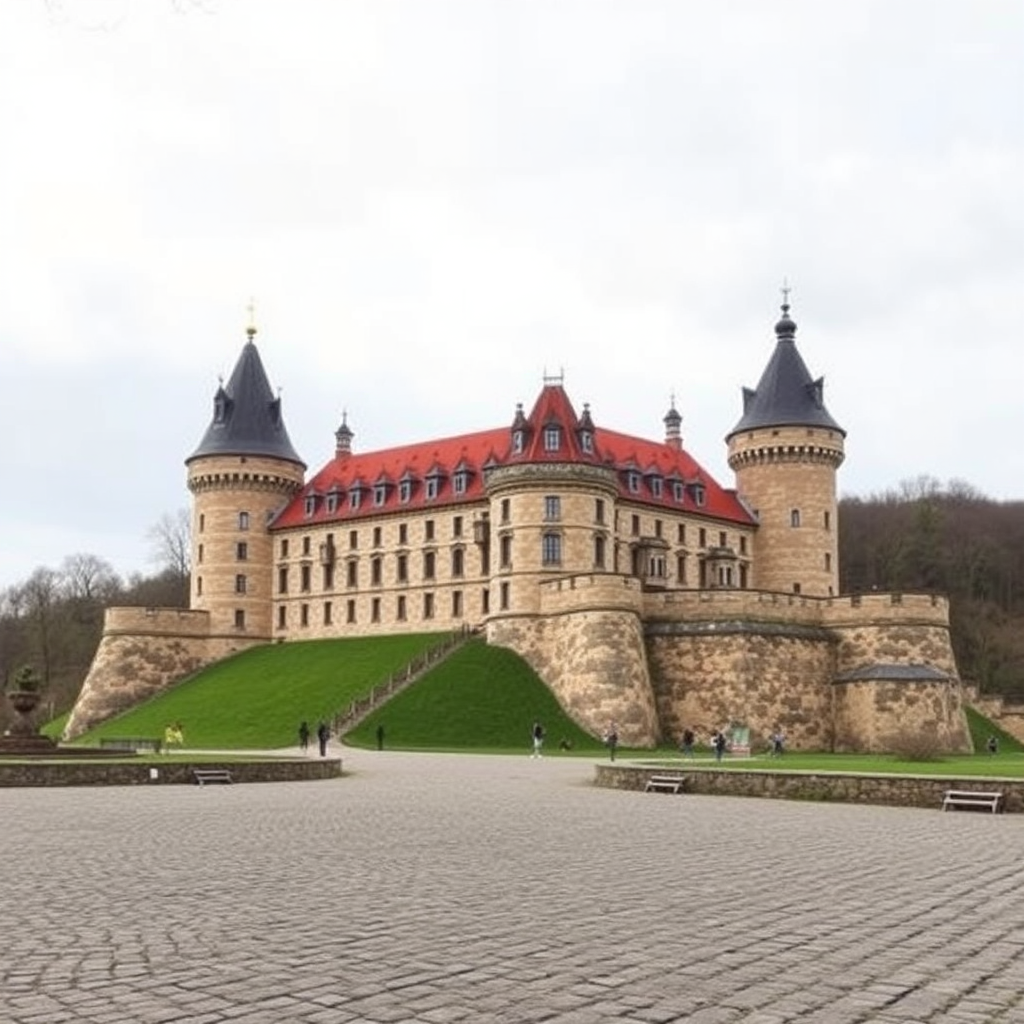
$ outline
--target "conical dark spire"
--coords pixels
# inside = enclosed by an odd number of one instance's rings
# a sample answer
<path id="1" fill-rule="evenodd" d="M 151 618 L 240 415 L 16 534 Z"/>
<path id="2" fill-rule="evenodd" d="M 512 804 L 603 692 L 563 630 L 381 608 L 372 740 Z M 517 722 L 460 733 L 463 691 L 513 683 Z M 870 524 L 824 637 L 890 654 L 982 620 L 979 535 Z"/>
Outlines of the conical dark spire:
<path id="1" fill-rule="evenodd" d="M 743 388 L 743 415 L 728 437 L 745 430 L 771 426 L 812 426 L 830 429 L 846 434 L 825 408 L 823 397 L 824 378 L 813 380 L 795 344 L 796 323 L 789 317 L 789 303 L 783 302 L 782 315 L 775 327 L 777 340 L 776 347 L 755 389 Z"/>
<path id="2" fill-rule="evenodd" d="M 186 459 L 186 463 L 203 456 L 216 455 L 246 455 L 278 458 L 306 466 L 291 444 L 282 418 L 280 398 L 274 396 L 253 338 L 256 330 L 249 328 L 247 341 L 226 385 L 221 385 L 215 394 L 213 419 L 196 450 Z"/>

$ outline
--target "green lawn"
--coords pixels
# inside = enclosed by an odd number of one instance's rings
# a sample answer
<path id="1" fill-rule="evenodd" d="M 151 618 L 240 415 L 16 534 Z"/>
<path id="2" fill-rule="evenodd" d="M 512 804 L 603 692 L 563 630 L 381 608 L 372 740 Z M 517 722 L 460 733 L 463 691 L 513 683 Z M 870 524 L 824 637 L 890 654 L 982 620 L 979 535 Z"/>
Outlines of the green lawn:
<path id="1" fill-rule="evenodd" d="M 571 743 L 573 752 L 595 753 L 601 749 L 600 742 L 576 725 L 562 710 L 555 698 L 525 661 L 507 648 L 489 646 L 482 640 L 472 640 L 407 690 L 397 695 L 345 737 L 352 745 L 366 747 L 375 746 L 377 726 L 384 726 L 386 746 L 424 750 L 464 750 L 500 752 L 522 752 L 530 750 L 532 723 L 539 719 L 546 731 L 545 751 L 555 753 L 563 739 Z"/>
<path id="2" fill-rule="evenodd" d="M 99 726 L 80 739 L 82 743 L 97 744 L 102 737 L 148 738 L 161 737 L 168 722 L 182 723 L 185 747 L 213 749 L 272 749 L 296 744 L 298 724 L 304 717 L 314 730 L 320 718 L 329 719 L 417 656 L 443 639 L 444 634 L 414 634 L 402 636 L 313 641 L 269 645 L 249 650 L 214 665 L 142 705 Z"/>

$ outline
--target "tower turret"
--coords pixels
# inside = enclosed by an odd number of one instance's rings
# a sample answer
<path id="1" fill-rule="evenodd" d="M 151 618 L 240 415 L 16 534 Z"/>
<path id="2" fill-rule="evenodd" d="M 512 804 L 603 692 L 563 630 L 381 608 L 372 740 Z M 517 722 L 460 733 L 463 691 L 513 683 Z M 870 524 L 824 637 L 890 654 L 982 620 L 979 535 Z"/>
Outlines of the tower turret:
<path id="1" fill-rule="evenodd" d="M 828 596 L 838 592 L 838 559 L 836 473 L 843 460 L 845 432 L 827 411 L 823 399 L 823 378 L 813 380 L 795 344 L 796 323 L 789 317 L 789 302 L 784 300 L 781 317 L 775 327 L 777 345 L 755 389 L 743 388 L 743 415 L 727 437 L 729 465 L 735 472 L 737 491 L 759 519 L 753 564 L 753 585 L 760 589 Z"/>
<path id="2" fill-rule="evenodd" d="M 273 394 L 254 341 L 255 327 L 249 327 L 246 342 L 227 384 L 222 384 L 215 393 L 213 418 L 196 450 L 186 459 L 189 488 L 193 495 L 191 608 L 210 611 L 212 633 L 256 641 L 270 640 L 272 633 L 272 540 L 268 529 L 271 518 L 303 484 L 305 466 L 290 442 L 282 417 L 280 398 Z"/>

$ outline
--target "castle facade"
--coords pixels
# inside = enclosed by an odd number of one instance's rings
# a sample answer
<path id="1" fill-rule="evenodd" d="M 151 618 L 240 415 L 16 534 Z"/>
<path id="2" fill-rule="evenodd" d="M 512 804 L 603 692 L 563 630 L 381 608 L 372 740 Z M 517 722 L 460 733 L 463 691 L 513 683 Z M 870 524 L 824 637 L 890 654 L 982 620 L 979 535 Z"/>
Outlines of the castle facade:
<path id="1" fill-rule="evenodd" d="M 186 464 L 193 501 L 191 609 L 109 609 L 103 639 L 68 727 L 69 737 L 216 658 L 255 644 L 321 638 L 471 628 L 525 656 L 579 724 L 598 734 L 614 719 L 623 744 L 646 746 L 677 736 L 685 726 L 701 731 L 741 724 L 759 738 L 782 729 L 792 748 L 883 750 L 909 731 L 926 732 L 943 751 L 970 750 L 944 598 L 930 595 L 839 595 L 837 473 L 844 458 L 845 432 L 825 408 L 822 379 L 813 380 L 795 344 L 796 326 L 784 304 L 772 351 L 756 389 L 744 389 L 742 415 L 725 439 L 736 486 L 723 488 L 685 449 L 674 402 L 658 441 L 621 434 L 595 420 L 587 404 L 577 411 L 559 378 L 546 378 L 529 413 L 520 404 L 505 427 L 362 453 L 345 418 L 335 434 L 335 457 L 312 475 L 292 445 L 250 329 L 232 376 L 214 395 L 212 421 Z"/>

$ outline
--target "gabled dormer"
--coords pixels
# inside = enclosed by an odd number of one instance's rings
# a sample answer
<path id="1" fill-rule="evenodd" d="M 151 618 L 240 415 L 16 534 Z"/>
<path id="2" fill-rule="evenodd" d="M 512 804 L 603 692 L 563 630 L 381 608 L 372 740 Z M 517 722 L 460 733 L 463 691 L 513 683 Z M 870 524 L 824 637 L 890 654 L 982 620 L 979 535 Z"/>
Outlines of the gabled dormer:
<path id="1" fill-rule="evenodd" d="M 579 419 L 577 427 L 577 433 L 580 449 L 585 455 L 593 455 L 595 451 L 595 427 L 590 412 L 589 403 L 584 403 L 583 412 Z"/>
<path id="2" fill-rule="evenodd" d="M 363 481 L 361 477 L 356 477 L 349 486 L 348 491 L 348 507 L 350 511 L 358 511 L 362 506 L 365 493 L 368 489 L 367 484 Z"/>
<path id="3" fill-rule="evenodd" d="M 385 505 L 394 485 L 387 473 L 381 472 L 374 481 L 372 491 L 372 500 L 374 508 L 379 508 Z"/>
<path id="4" fill-rule="evenodd" d="M 522 403 L 517 403 L 515 415 L 511 429 L 511 436 L 510 453 L 514 456 L 523 454 L 526 450 L 531 434 L 530 426 L 524 413 Z"/>
<path id="5" fill-rule="evenodd" d="M 398 482 L 398 499 L 400 504 L 405 505 L 410 503 L 414 494 L 416 485 L 418 480 L 413 472 L 407 468 L 401 475 Z"/>
<path id="6" fill-rule="evenodd" d="M 343 497 L 344 492 L 337 483 L 333 483 L 324 496 L 324 506 L 326 514 L 331 515 L 336 515 Z"/>
<path id="7" fill-rule="evenodd" d="M 435 461 L 429 470 L 424 474 L 424 500 L 431 501 L 435 500 L 440 496 L 446 474 L 443 466 Z"/>
<path id="8" fill-rule="evenodd" d="M 466 493 L 473 471 L 471 466 L 465 458 L 461 458 L 455 467 L 452 473 L 452 493 L 456 496 L 460 496 Z"/>

